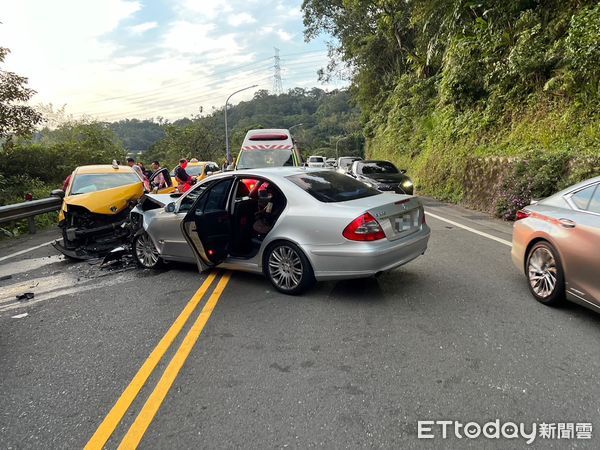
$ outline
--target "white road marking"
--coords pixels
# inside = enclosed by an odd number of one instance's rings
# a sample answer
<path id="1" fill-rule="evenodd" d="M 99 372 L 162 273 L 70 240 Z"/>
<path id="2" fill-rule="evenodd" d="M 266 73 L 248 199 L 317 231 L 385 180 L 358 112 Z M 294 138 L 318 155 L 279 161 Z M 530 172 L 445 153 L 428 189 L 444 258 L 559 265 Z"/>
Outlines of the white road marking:
<path id="1" fill-rule="evenodd" d="M 476 234 L 498 242 L 507 246 L 512 247 L 512 243 L 511 242 L 481 231 L 472 228 L 467 226 L 445 218 L 439 216 L 426 211 L 426 214 L 436 219 L 440 220 Z"/>
<path id="2" fill-rule="evenodd" d="M 10 258 L 18 256 L 34 250 L 36 250 L 45 246 L 49 245 L 56 240 L 52 240 L 52 241 L 47 242 L 33 247 L 16 252 L 0 258 L 0 262 L 1 262 Z"/>

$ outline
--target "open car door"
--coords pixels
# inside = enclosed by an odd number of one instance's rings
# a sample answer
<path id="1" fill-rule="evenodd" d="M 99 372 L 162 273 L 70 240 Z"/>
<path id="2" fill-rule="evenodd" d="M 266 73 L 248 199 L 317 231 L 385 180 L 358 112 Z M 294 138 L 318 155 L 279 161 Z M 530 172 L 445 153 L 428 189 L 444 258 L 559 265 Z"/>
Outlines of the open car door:
<path id="1" fill-rule="evenodd" d="M 199 196 L 186 215 L 181 224 L 183 234 L 188 242 L 192 247 L 200 272 L 223 262 L 228 255 L 232 236 L 231 223 L 231 217 L 228 208 L 233 177 L 215 182 Z"/>

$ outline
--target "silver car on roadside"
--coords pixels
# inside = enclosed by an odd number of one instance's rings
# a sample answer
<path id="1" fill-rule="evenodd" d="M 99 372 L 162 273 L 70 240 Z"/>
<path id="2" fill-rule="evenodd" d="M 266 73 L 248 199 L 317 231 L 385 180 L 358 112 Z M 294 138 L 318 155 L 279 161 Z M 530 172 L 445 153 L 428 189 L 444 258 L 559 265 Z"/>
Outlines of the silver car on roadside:
<path id="1" fill-rule="evenodd" d="M 285 167 L 230 172 L 209 177 L 182 196 L 147 194 L 131 213 L 131 221 L 135 235 L 132 246 L 134 257 L 141 267 L 157 268 L 165 261 L 195 262 L 201 271 L 213 266 L 264 274 L 276 289 L 287 294 L 298 294 L 312 285 L 314 281 L 369 277 L 405 264 L 423 254 L 427 247 L 430 231 L 425 221 L 423 206 L 418 198 L 390 193 L 382 193 L 352 178 L 329 170 Z"/>
<path id="2" fill-rule="evenodd" d="M 518 269 L 524 272 L 527 277 L 530 291 L 537 300 L 547 305 L 558 305 L 566 299 L 600 312 L 600 177 L 596 177 L 568 188 L 552 196 L 527 207 L 518 212 L 513 231 L 512 259 Z"/>

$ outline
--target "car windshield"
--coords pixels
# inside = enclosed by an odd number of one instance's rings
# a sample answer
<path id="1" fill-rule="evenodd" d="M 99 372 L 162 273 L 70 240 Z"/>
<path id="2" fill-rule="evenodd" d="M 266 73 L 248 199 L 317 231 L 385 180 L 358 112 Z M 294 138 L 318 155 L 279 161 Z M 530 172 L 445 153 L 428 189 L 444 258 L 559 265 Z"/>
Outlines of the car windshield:
<path id="1" fill-rule="evenodd" d="M 324 162 L 324 158 L 320 157 L 310 157 L 308 160 L 308 162 L 315 163 L 320 163 Z"/>
<path id="2" fill-rule="evenodd" d="M 288 179 L 318 200 L 322 202 L 343 202 L 381 194 L 378 190 L 374 189 L 355 179 L 337 172 L 323 171 L 289 176 Z"/>
<path id="3" fill-rule="evenodd" d="M 95 174 L 80 174 L 75 176 L 71 190 L 70 195 L 75 195 L 99 191 L 141 182 L 140 178 L 133 172 L 126 173 L 117 173 Z"/>
<path id="4" fill-rule="evenodd" d="M 242 151 L 238 162 L 237 169 L 252 169 L 270 167 L 294 166 L 294 164 L 291 150 L 251 150 L 249 151 Z"/>
<path id="5" fill-rule="evenodd" d="M 339 162 L 339 167 L 344 169 L 349 167 L 350 166 L 351 166 L 354 161 L 359 160 L 359 158 L 341 158 Z"/>
<path id="6" fill-rule="evenodd" d="M 375 162 L 370 162 L 362 163 L 360 166 L 362 173 L 366 175 L 371 174 L 395 174 L 399 173 L 398 169 L 391 163 L 384 161 L 379 161 Z"/>
<path id="7" fill-rule="evenodd" d="M 185 169 L 189 176 L 197 176 L 201 174 L 204 167 L 204 165 L 196 165 L 192 166 L 188 165 Z"/>

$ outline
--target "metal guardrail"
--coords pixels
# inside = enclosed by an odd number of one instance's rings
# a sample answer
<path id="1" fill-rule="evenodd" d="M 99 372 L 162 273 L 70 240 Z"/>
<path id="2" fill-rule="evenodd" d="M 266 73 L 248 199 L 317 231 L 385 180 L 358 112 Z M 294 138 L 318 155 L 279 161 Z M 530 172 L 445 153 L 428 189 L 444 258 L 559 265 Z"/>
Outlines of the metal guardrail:
<path id="1" fill-rule="evenodd" d="M 60 210 L 62 203 L 62 198 L 55 196 L 51 196 L 51 197 L 43 199 L 22 202 L 22 203 L 0 206 L 0 224 L 19 220 L 27 218 L 29 223 L 29 233 L 33 235 L 36 231 L 34 217 L 41 214 Z"/>

